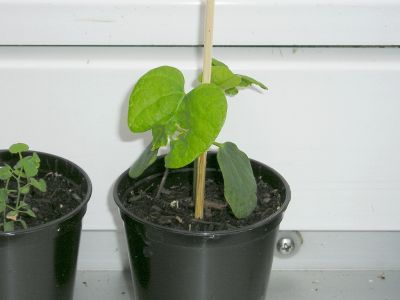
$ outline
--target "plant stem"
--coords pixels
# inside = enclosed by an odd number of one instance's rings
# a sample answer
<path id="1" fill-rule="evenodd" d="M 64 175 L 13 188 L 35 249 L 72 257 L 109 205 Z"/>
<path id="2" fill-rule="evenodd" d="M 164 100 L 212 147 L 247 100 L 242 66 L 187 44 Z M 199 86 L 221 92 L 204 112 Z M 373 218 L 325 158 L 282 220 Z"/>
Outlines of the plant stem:
<path id="1" fill-rule="evenodd" d="M 221 147 L 223 145 L 221 143 L 214 141 L 213 144 L 214 145 L 218 147 Z"/>
<path id="2" fill-rule="evenodd" d="M 19 172 L 17 180 L 17 192 L 16 207 L 20 206 L 19 205 L 21 193 L 21 185 L 20 181 L 21 179 L 21 175 Z"/>
<path id="3" fill-rule="evenodd" d="M 159 188 L 155 197 L 155 199 L 158 199 L 159 198 L 166 181 L 166 179 L 168 175 L 169 169 L 166 168 L 163 175 Z"/>
<path id="4" fill-rule="evenodd" d="M 6 218 L 6 213 L 7 215 L 6 211 L 8 210 L 4 209 L 3 216 L 3 230 L 5 226 L 5 224 L 7 219 Z M 11 179 L 7 179 L 5 187 L 5 189 L 7 192 L 7 199 L 8 197 L 8 187 L 10 180 Z M 6 204 L 7 206 L 7 203 Z"/>
<path id="5" fill-rule="evenodd" d="M 202 83 L 210 83 L 211 79 L 212 51 L 213 23 L 214 19 L 215 1 L 213 0 L 207 0 L 205 25 L 204 40 L 203 72 Z M 207 153 L 205 152 L 199 156 L 195 163 L 194 181 L 195 209 L 195 219 L 203 219 L 204 213 L 204 202 L 205 186 L 206 164 L 206 159 Z"/>

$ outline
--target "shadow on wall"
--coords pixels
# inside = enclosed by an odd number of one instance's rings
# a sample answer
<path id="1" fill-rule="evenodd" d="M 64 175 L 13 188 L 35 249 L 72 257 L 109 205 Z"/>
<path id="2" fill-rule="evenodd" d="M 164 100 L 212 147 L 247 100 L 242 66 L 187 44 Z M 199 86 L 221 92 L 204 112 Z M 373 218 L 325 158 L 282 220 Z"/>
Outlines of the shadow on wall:
<path id="1" fill-rule="evenodd" d="M 127 123 L 128 115 L 129 98 L 132 89 L 129 89 L 121 104 L 120 109 L 120 116 L 118 120 L 118 133 L 119 139 L 123 142 L 129 142 L 132 146 L 132 154 L 135 152 L 141 151 L 151 142 L 152 138 L 150 133 L 137 133 L 133 134 L 130 130 Z M 118 208 L 114 201 L 113 194 L 114 182 L 118 179 L 113 177 L 113 183 L 109 190 L 107 194 L 107 203 L 110 214 L 111 213 L 114 223 L 118 230 L 116 231 L 123 232 L 123 223 L 121 218 L 119 212 Z M 129 265 L 127 247 L 126 239 L 124 234 L 118 234 L 118 244 L 120 259 L 123 264 L 124 270 L 129 270 Z M 138 149 L 140 144 L 140 149 Z M 130 167 L 128 165 L 126 168 Z M 136 153 L 137 157 L 138 153 Z"/>

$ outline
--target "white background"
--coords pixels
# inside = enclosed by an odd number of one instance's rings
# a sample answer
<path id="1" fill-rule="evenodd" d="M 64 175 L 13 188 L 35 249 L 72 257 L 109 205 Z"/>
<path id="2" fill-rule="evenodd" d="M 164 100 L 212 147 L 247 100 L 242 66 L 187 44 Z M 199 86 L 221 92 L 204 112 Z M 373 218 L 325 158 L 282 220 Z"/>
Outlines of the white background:
<path id="1" fill-rule="evenodd" d="M 204 6 L 205 0 L 0 0 L 0 44 L 29 45 L 201 45 L 203 41 L 202 26 Z M 215 45 L 400 45 L 400 0 L 216 0 Z"/>
<path id="2" fill-rule="evenodd" d="M 323 230 L 400 230 L 400 222 L 398 217 L 400 192 L 400 142 L 398 132 L 400 103 L 399 98 L 400 52 L 396 49 L 237 48 L 216 48 L 215 56 L 224 60 L 237 72 L 251 75 L 266 83 L 271 90 L 262 93 L 256 90 L 244 91 L 229 100 L 228 118 L 219 139 L 234 141 L 253 158 L 265 162 L 278 170 L 286 177 L 292 188 L 293 198 L 281 229 Z M 149 135 L 132 135 L 126 127 L 126 110 L 129 93 L 138 77 L 149 68 L 164 64 L 173 65 L 183 70 L 187 79 L 187 90 L 191 87 L 199 71 L 201 63 L 201 48 L 144 48 L 116 47 L 112 48 L 92 47 L 5 47 L 0 49 L 1 144 L 3 148 L 16 141 L 25 141 L 38 150 L 55 153 L 75 161 L 85 169 L 93 180 L 94 191 L 85 222 L 85 229 L 112 229 L 115 225 L 111 212 L 117 213 L 111 197 L 112 185 L 117 176 L 130 165 L 149 141 Z"/>
<path id="3" fill-rule="evenodd" d="M 245 47 L 215 48 L 215 56 L 229 64 L 234 71 L 250 75 L 266 83 L 269 88 L 269 92 L 245 91 L 229 101 L 229 115 L 219 140 L 231 140 L 252 157 L 273 166 L 286 177 L 292 189 L 292 200 L 281 228 L 301 230 L 400 230 L 400 169 L 399 110 L 400 48 L 358 48 L 248 47 L 254 45 L 385 45 L 400 45 L 400 1 L 355 0 L 351 1 L 306 0 L 298 1 L 218 1 L 215 40 L 217 45 L 240 45 Z M 85 220 L 85 229 L 113 229 L 121 224 L 111 196 L 112 185 L 118 175 L 132 163 L 149 141 L 149 135 L 133 136 L 126 127 L 126 108 L 129 94 L 137 78 L 150 68 L 166 64 L 181 68 L 187 79 L 187 89 L 191 88 L 201 66 L 201 47 L 136 47 L 140 45 L 201 45 L 201 1 L 128 1 L 0 0 L 0 53 L 0 149 L 18 141 L 28 142 L 34 149 L 60 155 L 72 160 L 84 168 L 92 179 L 94 191 Z M 85 47 L 72 45 L 114 45 L 110 47 Z M 54 46 L 35 47 L 28 45 L 69 45 L 65 47 Z M 116 45 L 130 45 L 135 47 L 120 47 Z"/>

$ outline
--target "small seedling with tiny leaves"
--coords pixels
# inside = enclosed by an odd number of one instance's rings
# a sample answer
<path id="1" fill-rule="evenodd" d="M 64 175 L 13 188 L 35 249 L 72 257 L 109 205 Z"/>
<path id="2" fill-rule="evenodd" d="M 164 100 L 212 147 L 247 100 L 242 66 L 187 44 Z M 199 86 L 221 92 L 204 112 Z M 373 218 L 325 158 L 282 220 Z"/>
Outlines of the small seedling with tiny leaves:
<path id="1" fill-rule="evenodd" d="M 36 216 L 29 204 L 25 201 L 32 188 L 36 189 L 42 192 L 46 192 L 46 182 L 42 179 L 36 178 L 38 174 L 40 165 L 40 159 L 37 153 L 33 152 L 32 155 L 23 155 L 23 153 L 29 150 L 28 145 L 21 143 L 10 145 L 9 152 L 18 156 L 18 160 L 14 166 L 11 166 L 7 164 L 0 166 L 0 230 L 7 232 L 14 231 L 16 223 L 20 223 L 25 230 L 27 226 L 25 219 L 30 217 L 35 218 Z"/>
<path id="2" fill-rule="evenodd" d="M 170 151 L 165 157 L 165 168 L 181 168 L 192 162 L 213 145 L 218 147 L 217 159 L 224 179 L 224 195 L 234 214 L 237 218 L 244 218 L 250 215 L 256 206 L 257 200 L 257 185 L 252 170 L 249 158 L 233 142 L 218 143 L 216 139 L 225 121 L 227 109 L 226 95 L 232 96 L 238 94 L 240 89 L 254 85 L 267 90 L 265 85 L 250 77 L 233 73 L 228 66 L 213 58 L 210 84 L 200 84 L 188 93 L 184 91 L 184 78 L 182 72 L 175 68 L 168 66 L 162 66 L 151 70 L 142 76 L 136 84 L 130 96 L 128 116 L 128 126 L 133 133 L 152 131 L 153 140 L 130 169 L 129 175 L 133 178 L 140 176 L 156 159 L 160 147 L 170 145 Z"/>

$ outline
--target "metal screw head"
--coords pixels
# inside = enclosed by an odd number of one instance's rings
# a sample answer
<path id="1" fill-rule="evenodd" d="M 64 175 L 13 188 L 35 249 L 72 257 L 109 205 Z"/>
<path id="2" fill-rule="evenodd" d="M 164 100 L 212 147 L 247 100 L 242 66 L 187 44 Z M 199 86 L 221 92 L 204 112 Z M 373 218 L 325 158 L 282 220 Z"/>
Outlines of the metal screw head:
<path id="1" fill-rule="evenodd" d="M 293 240 L 290 238 L 284 237 L 280 239 L 279 239 L 277 243 L 277 249 L 281 255 L 288 255 L 292 254 L 295 249 L 295 244 Z"/>

